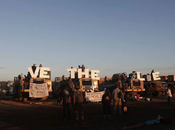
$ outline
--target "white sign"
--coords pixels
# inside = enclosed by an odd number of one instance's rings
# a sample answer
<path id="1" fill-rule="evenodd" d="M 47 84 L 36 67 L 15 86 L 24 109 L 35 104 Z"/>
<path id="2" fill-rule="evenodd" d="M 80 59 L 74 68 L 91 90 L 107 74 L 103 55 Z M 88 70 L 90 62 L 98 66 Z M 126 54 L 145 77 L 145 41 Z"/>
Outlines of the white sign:
<path id="1" fill-rule="evenodd" d="M 81 68 L 77 69 L 72 69 L 74 68 L 70 69 L 67 69 L 67 71 L 71 73 L 71 77 L 72 79 L 75 78 L 75 73 L 78 69 L 78 78 L 82 78 L 82 75 L 85 75 L 85 78 L 89 78 L 89 69 L 85 69 L 85 70 L 83 73 Z M 91 78 L 96 80 L 100 80 L 100 77 L 98 77 L 98 73 L 100 73 L 100 71 L 98 70 L 91 70 Z"/>
<path id="2" fill-rule="evenodd" d="M 139 79 L 141 81 L 145 81 L 145 78 L 142 78 L 140 77 L 141 73 L 140 72 L 136 72 L 134 73 L 133 74 L 132 79 Z"/>
<path id="3" fill-rule="evenodd" d="M 50 78 L 50 74 L 49 76 L 48 71 L 50 71 L 50 68 L 42 67 L 37 67 L 35 71 L 35 74 L 33 71 L 31 67 L 29 67 L 28 70 L 31 75 L 31 77 L 36 78 L 38 76 L 39 70 L 40 72 L 39 77 L 42 78 Z"/>
<path id="4" fill-rule="evenodd" d="M 47 83 L 40 84 L 30 83 L 29 92 L 29 97 L 41 98 L 44 97 L 49 96 Z"/>
<path id="5" fill-rule="evenodd" d="M 142 78 L 140 77 L 141 73 L 139 72 L 137 72 L 137 79 L 139 79 L 141 81 L 145 81 L 145 78 Z"/>
<path id="6" fill-rule="evenodd" d="M 101 91 L 103 92 L 86 92 L 85 95 L 86 101 L 94 102 L 98 102 L 102 101 L 102 97 L 105 91 Z"/>
<path id="7" fill-rule="evenodd" d="M 156 80 L 160 80 L 161 78 L 159 76 L 159 72 L 156 72 L 152 73 L 152 74 L 154 82 Z"/>

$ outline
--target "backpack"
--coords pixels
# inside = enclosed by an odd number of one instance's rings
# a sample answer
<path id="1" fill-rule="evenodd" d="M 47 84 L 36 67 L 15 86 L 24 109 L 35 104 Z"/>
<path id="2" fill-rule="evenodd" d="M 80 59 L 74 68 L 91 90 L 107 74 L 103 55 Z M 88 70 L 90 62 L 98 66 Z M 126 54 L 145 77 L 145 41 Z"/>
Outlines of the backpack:
<path id="1" fill-rule="evenodd" d="M 110 101 L 110 97 L 106 95 L 104 99 L 106 101 Z"/>
<path id="2" fill-rule="evenodd" d="M 76 93 L 76 97 L 74 98 L 76 98 L 76 102 L 79 103 L 83 103 L 84 102 L 83 93 L 84 92 L 78 91 L 74 92 Z"/>
<path id="3" fill-rule="evenodd" d="M 117 98 L 121 98 L 122 96 L 122 92 L 120 91 L 117 96 L 119 97 Z"/>

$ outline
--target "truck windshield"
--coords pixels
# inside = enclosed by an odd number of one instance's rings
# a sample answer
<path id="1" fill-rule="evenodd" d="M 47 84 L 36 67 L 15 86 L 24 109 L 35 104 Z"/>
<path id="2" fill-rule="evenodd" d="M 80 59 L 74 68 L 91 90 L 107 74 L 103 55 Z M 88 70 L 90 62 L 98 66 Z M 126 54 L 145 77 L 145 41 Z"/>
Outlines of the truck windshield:
<path id="1" fill-rule="evenodd" d="M 92 85 L 92 81 L 82 81 L 82 85 Z"/>
<path id="2" fill-rule="evenodd" d="M 133 81 L 133 86 L 140 86 L 140 81 L 136 82 L 137 81 Z"/>

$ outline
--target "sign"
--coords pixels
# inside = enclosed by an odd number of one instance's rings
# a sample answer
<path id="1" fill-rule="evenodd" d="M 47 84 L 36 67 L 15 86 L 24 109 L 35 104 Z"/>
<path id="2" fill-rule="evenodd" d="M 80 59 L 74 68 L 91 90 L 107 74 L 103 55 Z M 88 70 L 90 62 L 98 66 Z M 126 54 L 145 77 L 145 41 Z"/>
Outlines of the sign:
<path id="1" fill-rule="evenodd" d="M 29 92 L 29 97 L 41 98 L 44 97 L 49 96 L 47 83 L 39 84 L 34 83 L 30 83 Z"/>
<path id="2" fill-rule="evenodd" d="M 42 67 L 37 67 L 34 73 L 31 67 L 29 67 L 28 70 L 31 76 L 31 77 L 36 78 L 38 75 L 39 73 L 39 77 L 42 78 L 50 78 L 50 74 L 49 76 L 48 71 L 50 71 L 50 68 Z"/>
<path id="3" fill-rule="evenodd" d="M 141 77 L 141 73 L 139 72 L 134 72 L 132 78 L 133 79 L 139 79 L 141 81 L 145 81 L 145 78 L 141 78 L 140 75 Z M 161 78 L 159 76 L 159 72 L 154 72 L 152 73 L 153 81 L 160 80 Z M 147 81 L 151 81 L 151 75 L 147 75 Z"/>
<path id="4" fill-rule="evenodd" d="M 103 91 L 99 92 L 86 92 L 85 95 L 86 101 L 94 102 L 98 102 L 102 101 L 102 97 L 105 92 L 106 91 Z"/>
<path id="5" fill-rule="evenodd" d="M 89 71 L 89 69 L 85 69 L 85 70 L 83 73 L 81 68 L 77 69 L 70 68 L 72 69 L 67 69 L 67 71 L 71 73 L 71 79 L 75 78 L 75 73 L 78 69 L 78 78 L 82 78 L 82 75 L 85 75 L 85 78 L 90 78 L 98 80 L 100 80 L 99 76 L 98 78 L 98 73 L 100 73 L 100 71 L 98 70 L 93 70 Z M 91 77 L 89 76 L 89 72 L 91 72 Z"/>
<path id="6" fill-rule="evenodd" d="M 153 72 L 152 75 L 154 81 L 158 80 L 162 80 L 161 79 L 159 76 L 159 72 Z"/>
<path id="7" fill-rule="evenodd" d="M 145 81 L 145 78 L 141 78 L 140 76 L 142 74 L 139 72 L 133 72 L 132 75 L 133 73 L 132 79 L 139 79 L 141 81 Z"/>

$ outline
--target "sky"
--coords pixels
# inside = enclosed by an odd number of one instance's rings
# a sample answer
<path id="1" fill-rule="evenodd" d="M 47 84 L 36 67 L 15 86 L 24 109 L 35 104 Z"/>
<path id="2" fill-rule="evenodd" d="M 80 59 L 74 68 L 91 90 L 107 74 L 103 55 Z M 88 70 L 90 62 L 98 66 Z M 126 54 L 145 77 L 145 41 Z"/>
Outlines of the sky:
<path id="1" fill-rule="evenodd" d="M 67 69 L 71 67 L 78 68 L 78 65 L 83 65 L 91 70 L 100 70 L 99 77 L 111 77 L 115 73 L 120 73 L 125 72 L 128 74 L 134 71 L 140 72 L 144 74 L 150 73 L 153 68 L 156 72 L 160 72 L 160 75 L 164 75 L 175 74 L 175 59 L 174 61 L 175 51 L 175 0 L 90 0 L 0 0 L 0 81 L 5 81 L 12 80 L 19 74 L 27 74 L 28 70 L 35 62 L 38 67 L 40 64 L 51 69 L 52 79 L 53 81 L 55 77 L 61 77 L 62 75 L 69 76 Z"/>

